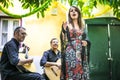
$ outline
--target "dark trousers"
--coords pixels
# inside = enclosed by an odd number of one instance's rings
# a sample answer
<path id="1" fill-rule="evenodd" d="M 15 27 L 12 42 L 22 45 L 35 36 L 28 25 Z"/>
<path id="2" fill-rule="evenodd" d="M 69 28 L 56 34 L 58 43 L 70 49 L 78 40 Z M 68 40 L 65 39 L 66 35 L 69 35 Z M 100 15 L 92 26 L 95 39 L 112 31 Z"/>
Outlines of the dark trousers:
<path id="1" fill-rule="evenodd" d="M 45 73 L 43 73 L 42 76 L 45 80 L 49 80 L 49 79 Z"/>
<path id="2" fill-rule="evenodd" d="M 4 80 L 42 80 L 41 77 L 42 76 L 38 73 L 34 73 L 32 72 L 30 73 L 22 73 L 12 74 L 8 75 L 6 79 Z"/>

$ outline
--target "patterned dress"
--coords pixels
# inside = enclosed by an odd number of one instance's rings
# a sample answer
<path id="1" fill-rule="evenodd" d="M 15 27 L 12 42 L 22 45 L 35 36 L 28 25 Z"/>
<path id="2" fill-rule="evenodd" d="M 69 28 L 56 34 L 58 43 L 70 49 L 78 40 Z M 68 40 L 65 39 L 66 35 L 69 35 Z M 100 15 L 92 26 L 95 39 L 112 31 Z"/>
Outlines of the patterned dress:
<path id="1" fill-rule="evenodd" d="M 66 68 L 65 70 L 66 80 L 89 80 L 89 73 L 88 73 L 89 71 L 88 66 L 86 53 L 84 53 L 84 57 L 83 60 L 81 55 L 82 53 L 82 44 L 81 39 L 82 41 L 82 35 L 84 31 L 82 30 L 76 31 L 78 30 L 73 29 L 69 31 L 70 33 L 71 43 L 70 40 L 67 44 L 67 46 L 65 52 L 65 64 Z M 62 78 L 60 79 L 62 80 Z M 63 75 L 62 76 L 63 78 Z"/>

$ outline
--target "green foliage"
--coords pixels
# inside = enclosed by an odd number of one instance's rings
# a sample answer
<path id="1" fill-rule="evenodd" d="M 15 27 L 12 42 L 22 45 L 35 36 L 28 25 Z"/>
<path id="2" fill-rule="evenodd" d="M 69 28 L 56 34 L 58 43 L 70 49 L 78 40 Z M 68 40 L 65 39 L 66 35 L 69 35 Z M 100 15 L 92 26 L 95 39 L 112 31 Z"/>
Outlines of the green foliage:
<path id="1" fill-rule="evenodd" d="M 38 14 L 42 13 L 40 14 L 43 14 L 40 16 L 44 17 L 44 12 L 46 9 L 46 7 L 47 9 L 50 4 L 50 1 L 52 0 L 48 0 L 45 2 L 40 6 L 36 8 L 30 7 L 27 8 L 33 8 L 31 11 L 25 14 L 21 15 L 14 14 L 9 12 L 8 10 L 4 8 L 0 5 L 0 10 L 4 12 L 6 14 L 12 17 L 16 18 L 20 18 L 29 16 L 33 14 L 37 13 L 37 15 L 39 18 Z M 23 4 L 24 4 L 24 3 L 23 2 Z M 43 10 L 44 10 L 44 11 L 43 12 Z"/>
<path id="2" fill-rule="evenodd" d="M 0 3 L 3 5 L 0 5 L 0 10 L 1 10 L 8 15 L 12 17 L 18 18 L 30 16 L 31 15 L 37 13 L 37 17 L 41 17 L 39 16 L 41 12 L 41 16 L 44 17 L 45 15 L 44 14 L 46 10 L 51 4 L 52 0 L 18 0 L 21 2 L 23 10 L 24 9 L 27 9 L 31 10 L 27 13 L 22 15 L 13 14 L 15 13 L 10 13 L 10 11 L 8 11 L 8 8 L 10 5 L 14 6 L 12 2 L 9 2 L 12 0 L 0 0 Z"/>
<path id="3" fill-rule="evenodd" d="M 120 0 L 99 0 L 100 3 L 104 5 L 108 5 L 112 7 L 113 9 L 113 13 L 116 17 L 120 18 Z"/>
<path id="4" fill-rule="evenodd" d="M 107 5 L 111 6 L 112 9 L 113 7 L 113 13 L 116 17 L 120 18 L 120 0 L 86 0 L 86 3 L 85 1 L 84 3 L 85 0 L 68 0 L 68 2 L 71 6 L 74 5 L 78 6 L 81 10 L 81 13 L 82 11 L 83 15 L 88 16 L 92 16 L 91 13 L 91 12 L 93 9 L 93 7 L 96 7 L 98 3 L 102 4 L 103 5 Z M 76 5 L 76 3 L 77 3 L 77 4 Z"/>
<path id="5" fill-rule="evenodd" d="M 87 0 L 85 3 L 84 0 L 68 0 L 70 5 L 72 6 L 73 5 L 78 6 L 81 11 L 83 16 L 90 16 L 88 17 L 92 16 L 91 13 L 94 6 L 96 6 L 95 1 L 89 0 Z"/>
<path id="6" fill-rule="evenodd" d="M 120 18 L 120 0 L 18 0 L 21 2 L 23 10 L 24 9 L 28 9 L 30 10 L 29 13 L 21 15 L 17 15 L 12 13 L 9 12 L 11 11 L 7 11 L 7 8 L 10 6 L 14 6 L 12 2 L 14 0 L 0 0 L 0 10 L 2 10 L 2 11 L 10 16 L 15 17 L 25 17 L 31 15 L 35 13 L 37 13 L 37 17 L 40 17 L 40 14 L 43 18 L 45 16 L 45 12 L 48 7 L 50 6 L 52 1 L 61 1 L 61 3 L 67 3 L 67 1 L 70 6 L 74 5 L 79 7 L 81 11 L 83 16 L 92 16 L 91 13 L 94 7 L 97 7 L 98 2 L 99 3 L 103 5 L 107 5 L 111 6 L 112 9 L 113 7 L 113 13 L 116 17 Z"/>
<path id="7" fill-rule="evenodd" d="M 8 8 L 9 6 L 13 6 L 13 5 L 12 1 L 14 0 L 0 0 L 0 3 L 4 6 L 2 7 Z"/>

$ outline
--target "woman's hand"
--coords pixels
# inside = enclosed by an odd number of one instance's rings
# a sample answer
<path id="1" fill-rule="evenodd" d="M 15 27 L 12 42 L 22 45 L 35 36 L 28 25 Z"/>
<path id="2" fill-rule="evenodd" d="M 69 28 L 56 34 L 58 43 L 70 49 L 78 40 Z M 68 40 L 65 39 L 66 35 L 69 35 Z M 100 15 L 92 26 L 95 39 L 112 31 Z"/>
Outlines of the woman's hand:
<path id="1" fill-rule="evenodd" d="M 83 40 L 82 41 L 82 46 L 87 46 L 87 41 Z"/>

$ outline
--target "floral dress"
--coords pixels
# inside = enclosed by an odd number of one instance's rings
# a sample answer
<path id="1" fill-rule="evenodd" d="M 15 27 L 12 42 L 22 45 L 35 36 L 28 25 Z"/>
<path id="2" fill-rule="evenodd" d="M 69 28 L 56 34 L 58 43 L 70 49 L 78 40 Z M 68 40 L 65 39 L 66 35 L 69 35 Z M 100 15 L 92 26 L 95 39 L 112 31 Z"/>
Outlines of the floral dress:
<path id="1" fill-rule="evenodd" d="M 79 30 L 79 31 L 74 29 L 74 28 L 69 31 L 70 35 L 71 41 L 68 41 L 65 51 L 65 67 L 66 65 L 65 72 L 66 70 L 65 74 L 65 78 L 67 78 L 64 80 L 89 80 L 89 72 L 88 74 L 89 70 L 88 67 L 87 56 L 85 52 L 83 55 L 82 57 L 82 44 L 81 39 L 82 41 L 82 35 L 84 31 L 83 30 Z M 62 80 L 63 75 L 62 73 L 61 80 Z M 82 58 L 84 56 L 83 60 Z"/>

